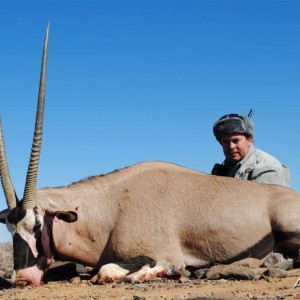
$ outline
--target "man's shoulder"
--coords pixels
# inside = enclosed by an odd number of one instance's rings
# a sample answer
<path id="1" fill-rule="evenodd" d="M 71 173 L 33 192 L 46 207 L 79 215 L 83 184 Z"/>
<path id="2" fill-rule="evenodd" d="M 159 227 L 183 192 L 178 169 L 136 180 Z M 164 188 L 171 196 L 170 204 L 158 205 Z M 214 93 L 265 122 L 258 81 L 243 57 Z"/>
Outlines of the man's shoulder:
<path id="1" fill-rule="evenodd" d="M 252 161 L 255 163 L 256 167 L 256 168 L 263 169 L 269 169 L 274 170 L 279 169 L 286 168 L 277 158 L 270 154 L 266 152 L 259 149 L 255 149 L 255 151 L 252 156 Z"/>
<path id="2" fill-rule="evenodd" d="M 271 164 L 277 163 L 281 165 L 281 163 L 277 158 L 270 154 L 266 152 L 259 149 L 256 149 L 255 153 L 254 151 L 254 157 L 257 159 L 267 163 L 273 163 Z"/>
<path id="3" fill-rule="evenodd" d="M 268 183 L 272 183 L 281 185 L 289 187 L 290 185 L 290 176 L 291 178 L 290 172 L 278 159 L 268 153 L 258 149 L 252 155 L 253 162 L 252 160 L 253 166 L 251 174 L 251 178 L 258 182 Z"/>

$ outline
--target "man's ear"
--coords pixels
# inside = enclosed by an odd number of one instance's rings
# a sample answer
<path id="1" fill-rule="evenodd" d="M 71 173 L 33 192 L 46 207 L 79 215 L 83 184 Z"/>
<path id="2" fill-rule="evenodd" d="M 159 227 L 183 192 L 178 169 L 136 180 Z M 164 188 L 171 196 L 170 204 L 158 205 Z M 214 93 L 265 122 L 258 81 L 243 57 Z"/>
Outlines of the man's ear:
<path id="1" fill-rule="evenodd" d="M 78 217 L 76 212 L 70 211 L 57 211 L 54 213 L 57 218 L 65 222 L 71 223 L 77 221 Z"/>
<path id="2" fill-rule="evenodd" d="M 252 135 L 251 135 L 247 137 L 246 135 L 246 139 L 247 139 L 249 144 L 251 145 L 252 144 L 254 140 L 254 136 Z"/>
<path id="3" fill-rule="evenodd" d="M 6 209 L 0 212 L 0 223 L 6 224 L 6 217 L 9 212 L 9 209 Z"/>

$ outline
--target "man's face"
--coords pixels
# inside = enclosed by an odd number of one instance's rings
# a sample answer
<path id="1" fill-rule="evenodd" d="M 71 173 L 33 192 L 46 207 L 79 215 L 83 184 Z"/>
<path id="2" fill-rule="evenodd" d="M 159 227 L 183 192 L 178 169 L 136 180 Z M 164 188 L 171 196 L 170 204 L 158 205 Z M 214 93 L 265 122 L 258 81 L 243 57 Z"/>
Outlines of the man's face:
<path id="1" fill-rule="evenodd" d="M 247 154 L 249 150 L 253 140 L 252 136 L 247 138 L 243 135 L 228 135 L 226 136 L 221 138 L 220 142 L 223 148 L 223 151 L 226 158 L 231 164 L 235 164 L 242 160 Z"/>

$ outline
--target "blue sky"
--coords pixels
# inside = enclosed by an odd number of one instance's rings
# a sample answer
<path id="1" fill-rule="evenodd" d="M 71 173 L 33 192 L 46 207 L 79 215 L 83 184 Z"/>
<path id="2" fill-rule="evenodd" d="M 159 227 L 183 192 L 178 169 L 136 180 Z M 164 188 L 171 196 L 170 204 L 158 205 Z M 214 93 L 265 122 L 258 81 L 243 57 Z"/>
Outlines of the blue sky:
<path id="1" fill-rule="evenodd" d="M 255 146 L 275 156 L 288 166 L 292 174 L 292 187 L 300 192 L 299 148 L 298 129 L 300 94 L 300 1 L 191 1 L 187 0 L 177 1 L 125 1 L 0 1 L 0 109 L 11 175 L 18 195 L 22 198 L 33 133 L 43 41 L 47 22 L 51 23 L 50 29 L 46 104 L 43 141 L 38 180 L 38 187 L 65 185 L 91 175 L 103 174 L 141 161 L 157 160 L 171 162 L 209 174 L 215 162 L 222 162 L 223 154 L 220 146 L 213 137 L 212 125 L 221 116 L 227 113 L 247 114 L 250 109 L 254 110 L 253 119 L 255 126 Z M 7 228 L 0 225 L 0 242 L 10 239 Z M 6 207 L 2 191 L 0 197 L 0 210 Z"/>

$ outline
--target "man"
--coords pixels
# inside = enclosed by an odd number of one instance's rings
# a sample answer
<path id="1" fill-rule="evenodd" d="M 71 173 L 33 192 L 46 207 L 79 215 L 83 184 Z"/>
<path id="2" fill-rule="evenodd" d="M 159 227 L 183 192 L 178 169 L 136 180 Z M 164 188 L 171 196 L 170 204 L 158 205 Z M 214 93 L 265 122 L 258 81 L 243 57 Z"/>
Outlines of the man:
<path id="1" fill-rule="evenodd" d="M 213 132 L 217 140 L 222 146 L 225 157 L 223 164 L 215 164 L 211 174 L 216 175 L 225 176 L 255 181 L 262 183 L 276 184 L 290 187 L 290 175 L 289 170 L 274 157 L 265 152 L 255 148 L 253 144 L 254 124 L 250 117 L 236 114 L 231 114 L 221 117 L 213 126 Z"/>

